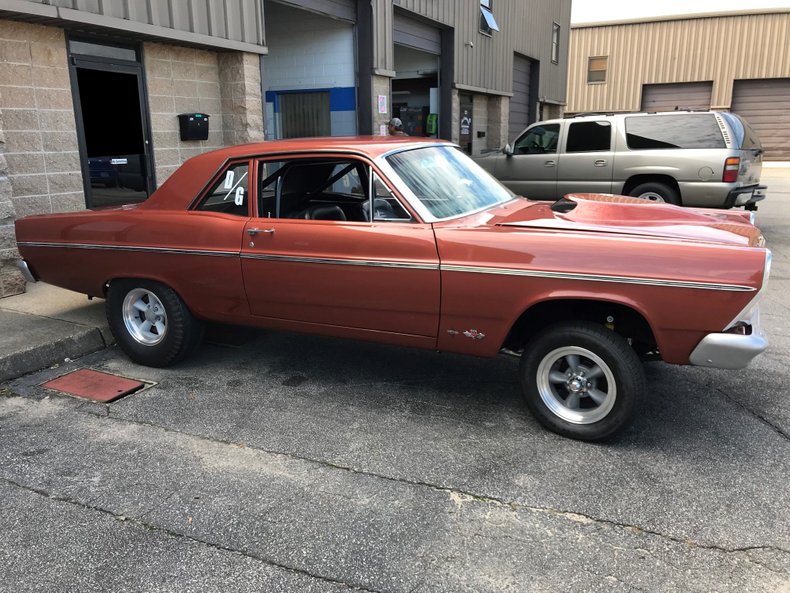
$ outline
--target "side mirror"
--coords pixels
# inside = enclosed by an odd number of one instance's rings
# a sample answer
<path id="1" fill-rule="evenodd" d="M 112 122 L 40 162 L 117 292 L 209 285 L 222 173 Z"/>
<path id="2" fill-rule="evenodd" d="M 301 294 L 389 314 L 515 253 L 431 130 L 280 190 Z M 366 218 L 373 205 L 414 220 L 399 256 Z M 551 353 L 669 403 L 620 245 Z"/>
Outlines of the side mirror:
<path id="1" fill-rule="evenodd" d="M 508 142 L 502 149 L 502 153 L 509 157 L 513 156 L 514 152 L 512 147 Z"/>

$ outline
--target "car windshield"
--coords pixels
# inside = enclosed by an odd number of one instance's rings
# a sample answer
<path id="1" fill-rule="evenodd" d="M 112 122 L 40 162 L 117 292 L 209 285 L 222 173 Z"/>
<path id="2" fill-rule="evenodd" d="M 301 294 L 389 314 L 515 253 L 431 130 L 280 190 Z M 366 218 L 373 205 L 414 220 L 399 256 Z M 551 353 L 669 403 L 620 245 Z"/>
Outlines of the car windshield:
<path id="1" fill-rule="evenodd" d="M 435 146 L 399 152 L 389 156 L 387 160 L 401 179 L 435 219 L 444 219 L 466 214 L 512 200 L 516 196 L 503 186 L 458 149 L 447 146 Z"/>

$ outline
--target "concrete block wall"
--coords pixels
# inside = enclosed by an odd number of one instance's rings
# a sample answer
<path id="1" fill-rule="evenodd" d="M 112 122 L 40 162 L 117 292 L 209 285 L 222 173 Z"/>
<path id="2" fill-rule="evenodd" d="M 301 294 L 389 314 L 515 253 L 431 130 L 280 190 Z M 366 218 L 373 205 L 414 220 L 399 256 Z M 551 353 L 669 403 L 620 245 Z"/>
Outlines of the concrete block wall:
<path id="1" fill-rule="evenodd" d="M 153 149 L 157 184 L 161 185 L 183 162 L 200 153 L 236 144 L 263 140 L 263 125 L 259 59 L 257 55 L 238 52 L 216 52 L 167 44 L 150 42 L 144 44 L 144 57 L 151 118 Z M 209 115 L 209 138 L 204 141 L 181 141 L 179 129 L 178 113 L 202 112 Z"/>
<path id="2" fill-rule="evenodd" d="M 352 25 L 307 11 L 267 1 L 265 9 L 268 53 L 263 60 L 265 91 L 286 91 L 324 89 L 356 89 L 355 37 Z M 333 109 L 331 116 L 331 126 L 332 136 L 356 134 L 356 103 L 352 105 L 345 104 L 342 109 Z M 276 125 L 277 118 L 270 103 L 271 124 Z M 267 102 L 273 94 L 268 93 Z"/>
<path id="3" fill-rule="evenodd" d="M 487 148 L 490 150 L 502 148 L 509 142 L 508 135 L 509 107 L 509 97 L 491 95 L 488 99 L 488 121 Z"/>
<path id="4" fill-rule="evenodd" d="M 85 202 L 68 68 L 65 35 L 61 29 L 12 21 L 0 20 L 0 116 L 2 120 L 2 149 L 4 156 L 0 174 L 0 297 L 23 292 L 24 283 L 15 268 L 17 257 L 12 219 L 32 214 L 79 210 L 85 208 Z"/>
<path id="5" fill-rule="evenodd" d="M 158 43 L 144 43 L 143 60 L 146 74 L 156 177 L 157 184 L 161 185 L 180 164 L 195 155 L 224 146 L 219 64 L 219 55 L 215 52 Z M 209 136 L 207 141 L 180 141 L 178 113 L 200 112 L 209 114 Z"/>
<path id="6" fill-rule="evenodd" d="M 220 89 L 222 116 L 223 142 L 228 145 L 262 141 L 264 137 L 264 128 L 261 91 L 260 66 L 260 59 L 258 55 L 236 52 L 219 54 Z"/>
<path id="7" fill-rule="evenodd" d="M 392 117 L 391 94 L 391 80 L 389 77 L 373 75 L 372 78 L 372 104 L 370 108 L 373 115 L 373 135 L 379 135 L 381 125 L 386 125 Z M 381 115 L 378 111 L 378 98 L 380 95 L 387 96 L 387 113 Z"/>

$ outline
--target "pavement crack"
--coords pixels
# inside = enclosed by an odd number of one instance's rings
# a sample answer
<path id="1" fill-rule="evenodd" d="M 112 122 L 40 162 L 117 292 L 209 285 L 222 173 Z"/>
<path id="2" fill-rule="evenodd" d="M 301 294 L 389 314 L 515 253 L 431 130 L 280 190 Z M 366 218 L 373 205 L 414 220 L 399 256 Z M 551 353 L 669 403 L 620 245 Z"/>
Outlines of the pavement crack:
<path id="1" fill-rule="evenodd" d="M 387 593 L 361 585 L 322 575 L 314 574 L 306 570 L 280 563 L 248 550 L 232 548 L 198 537 L 143 521 L 141 517 L 130 517 L 118 514 L 110 510 L 74 499 L 70 497 L 49 492 L 41 488 L 25 485 L 5 477 L 0 477 L 0 481 L 14 487 L 19 488 L 56 502 L 72 505 L 84 510 L 100 513 L 121 522 L 178 539 L 182 539 L 223 552 L 236 554 L 272 567 L 334 585 L 340 585 L 354 591 L 360 591 L 366 593 Z"/>
<path id="2" fill-rule="evenodd" d="M 483 495 L 457 488 L 433 484 L 426 481 L 390 476 L 367 470 L 362 470 L 333 462 L 252 446 L 247 443 L 242 443 L 195 434 L 156 424 L 152 422 L 112 416 L 93 416 L 100 421 L 120 422 L 153 428 L 169 433 L 196 439 L 210 443 L 236 447 L 243 446 L 247 449 L 261 453 L 290 460 L 310 463 L 323 467 L 408 486 L 426 488 L 446 494 L 458 509 L 469 503 L 493 504 L 516 511 L 523 511 L 546 514 L 584 525 L 608 526 L 648 535 L 690 547 L 727 554 L 742 553 L 758 550 L 765 550 L 790 555 L 790 550 L 774 546 L 754 546 L 730 548 L 714 544 L 701 542 L 622 522 L 588 515 L 568 510 L 528 505 L 515 501 L 489 495 Z M 757 563 L 767 569 L 772 570 L 763 564 Z"/>
<path id="3" fill-rule="evenodd" d="M 790 435 L 781 427 L 775 424 L 765 417 L 750 408 L 736 398 L 725 391 L 711 384 L 707 385 L 712 388 L 726 399 L 763 423 L 785 439 L 790 441 Z"/>

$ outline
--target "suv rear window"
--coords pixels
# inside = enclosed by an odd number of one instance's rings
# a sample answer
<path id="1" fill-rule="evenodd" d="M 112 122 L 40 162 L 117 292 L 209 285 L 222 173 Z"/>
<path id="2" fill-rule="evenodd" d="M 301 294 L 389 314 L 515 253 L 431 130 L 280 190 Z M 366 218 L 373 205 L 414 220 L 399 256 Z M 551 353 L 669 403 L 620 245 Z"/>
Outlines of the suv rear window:
<path id="1" fill-rule="evenodd" d="M 762 145 L 757 135 L 748 122 L 736 114 L 722 111 L 721 115 L 728 123 L 733 131 L 735 138 L 735 143 L 738 148 L 745 149 L 761 149 Z"/>
<path id="2" fill-rule="evenodd" d="M 625 121 L 626 138 L 628 147 L 632 149 L 667 149 L 722 148 L 726 147 L 721 131 L 714 115 L 710 114 L 675 114 L 671 115 L 627 117 Z"/>

